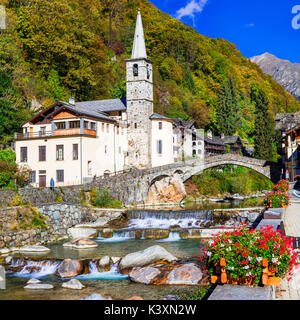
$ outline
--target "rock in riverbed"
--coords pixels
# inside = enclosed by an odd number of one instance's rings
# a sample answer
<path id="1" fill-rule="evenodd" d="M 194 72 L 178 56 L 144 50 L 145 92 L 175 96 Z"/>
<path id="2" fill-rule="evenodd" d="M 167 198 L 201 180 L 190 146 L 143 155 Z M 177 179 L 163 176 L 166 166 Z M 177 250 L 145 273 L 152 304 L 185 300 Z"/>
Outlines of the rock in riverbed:
<path id="1" fill-rule="evenodd" d="M 93 294 L 89 296 L 79 299 L 82 300 L 113 300 L 110 297 L 107 299 L 102 296 L 99 294 L 95 294 L 97 293 Z"/>
<path id="2" fill-rule="evenodd" d="M 29 284 L 37 284 L 42 282 L 38 279 L 33 278 L 31 279 L 26 283 Z"/>
<path id="3" fill-rule="evenodd" d="M 145 266 L 158 261 L 164 261 L 171 262 L 177 260 L 177 258 L 171 254 L 166 250 L 162 247 L 158 245 L 155 245 L 144 250 L 128 254 L 120 260 L 119 266 L 121 270 L 127 269 L 140 266 Z"/>
<path id="4" fill-rule="evenodd" d="M 50 251 L 50 249 L 44 246 L 40 246 L 36 245 L 37 246 L 24 246 L 19 249 L 20 252 L 46 252 Z"/>
<path id="5" fill-rule="evenodd" d="M 94 248 L 98 247 L 98 245 L 95 241 L 88 239 L 77 239 L 70 242 L 63 244 L 64 247 L 68 247 L 76 249 L 85 249 Z"/>
<path id="6" fill-rule="evenodd" d="M 96 237 L 98 232 L 97 231 L 96 229 L 91 228 L 75 227 L 77 228 L 69 228 L 67 231 L 68 235 L 70 239 L 85 239 L 91 237 Z"/>
<path id="7" fill-rule="evenodd" d="M 130 280 L 134 282 L 145 284 L 151 284 L 152 280 L 156 277 L 161 273 L 160 270 L 157 269 L 153 267 L 143 267 L 145 268 L 139 267 L 134 267 L 129 273 Z"/>
<path id="8" fill-rule="evenodd" d="M 63 278 L 74 277 L 80 274 L 83 268 L 82 262 L 80 260 L 64 259 L 60 264 L 57 270 L 57 274 L 61 277 Z"/>
<path id="9" fill-rule="evenodd" d="M 42 290 L 48 289 L 52 289 L 54 288 L 53 285 L 49 284 L 39 283 L 31 283 L 33 284 L 29 284 L 24 287 L 25 289 Z"/>
<path id="10" fill-rule="evenodd" d="M 85 287 L 86 286 L 82 285 L 80 281 L 76 279 L 70 279 L 72 280 L 63 283 L 62 286 L 63 288 L 74 289 L 79 290 Z"/>
<path id="11" fill-rule="evenodd" d="M 197 285 L 198 283 L 202 278 L 202 272 L 199 267 L 192 263 L 188 263 L 181 266 L 172 270 L 167 277 L 165 284 L 174 285 Z"/>

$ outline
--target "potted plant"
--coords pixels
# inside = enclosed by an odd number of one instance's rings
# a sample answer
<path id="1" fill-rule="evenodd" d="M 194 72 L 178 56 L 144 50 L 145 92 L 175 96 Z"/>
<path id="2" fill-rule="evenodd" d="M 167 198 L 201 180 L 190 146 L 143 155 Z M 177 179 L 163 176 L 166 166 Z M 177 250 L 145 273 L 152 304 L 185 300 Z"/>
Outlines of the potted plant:
<path id="1" fill-rule="evenodd" d="M 274 184 L 273 191 L 278 192 L 276 191 L 280 191 L 284 193 L 287 193 L 289 189 L 289 182 L 286 180 L 280 180 L 275 186 Z"/>
<path id="2" fill-rule="evenodd" d="M 277 284 L 284 276 L 292 274 L 292 270 L 296 263 L 296 253 L 292 245 L 293 239 L 285 237 L 281 232 L 275 231 L 272 226 L 268 226 L 259 230 L 250 230 L 243 226 L 232 231 L 220 232 L 208 241 L 204 241 L 203 256 L 199 258 L 205 262 L 213 283 L 218 281 L 222 283 L 241 284 L 255 285 L 262 284 Z"/>
<path id="3" fill-rule="evenodd" d="M 277 208 L 286 207 L 289 205 L 290 201 L 290 197 L 287 193 L 280 191 L 272 191 L 265 196 L 264 201 L 265 205 L 270 208 Z"/>

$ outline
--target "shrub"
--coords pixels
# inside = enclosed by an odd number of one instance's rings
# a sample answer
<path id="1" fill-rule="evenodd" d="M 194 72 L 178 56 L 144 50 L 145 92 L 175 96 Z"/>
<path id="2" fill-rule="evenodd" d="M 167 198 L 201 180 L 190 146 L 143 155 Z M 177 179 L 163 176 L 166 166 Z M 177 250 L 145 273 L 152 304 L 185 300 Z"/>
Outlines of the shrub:
<path id="1" fill-rule="evenodd" d="M 57 194 L 55 197 L 54 202 L 63 202 L 64 201 L 62 196 Z"/>
<path id="2" fill-rule="evenodd" d="M 80 190 L 80 201 L 81 205 L 87 205 L 87 201 L 85 191 L 83 188 Z"/>
<path id="3" fill-rule="evenodd" d="M 106 208 L 122 208 L 122 202 L 118 200 L 114 200 L 114 199 L 111 194 L 108 190 L 102 189 L 99 193 L 97 190 L 96 196 L 92 198 L 91 202 L 93 206 L 97 207 Z"/>
<path id="4" fill-rule="evenodd" d="M 14 207 L 20 206 L 23 205 L 23 201 L 20 195 L 18 194 L 16 194 L 11 200 L 9 204 L 9 206 Z"/>
<path id="5" fill-rule="evenodd" d="M 264 258 L 268 259 L 269 271 L 273 273 L 276 277 L 282 277 L 292 274 L 292 270 L 296 263 L 296 258 L 297 254 L 292 246 L 293 238 L 287 238 L 279 232 L 275 231 L 272 226 L 268 226 L 259 230 L 249 230 L 243 226 L 231 232 L 220 232 L 209 242 L 204 241 L 206 247 L 203 248 L 204 257 L 199 258 L 205 261 L 207 265 L 210 274 L 215 274 L 215 265 L 219 262 L 221 258 L 225 258 L 226 264 L 225 269 L 229 277 L 235 279 L 246 277 L 252 278 L 255 285 L 260 283 L 263 270 L 262 261 Z"/>

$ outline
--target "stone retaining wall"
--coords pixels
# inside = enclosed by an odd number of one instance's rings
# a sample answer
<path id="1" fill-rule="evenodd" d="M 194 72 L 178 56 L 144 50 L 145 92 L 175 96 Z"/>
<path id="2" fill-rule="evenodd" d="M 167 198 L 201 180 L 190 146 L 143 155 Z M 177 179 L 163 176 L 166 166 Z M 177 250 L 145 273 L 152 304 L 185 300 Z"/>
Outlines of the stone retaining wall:
<path id="1" fill-rule="evenodd" d="M 56 241 L 59 239 L 67 237 L 67 229 L 77 224 L 87 222 L 93 222 L 97 219 L 97 215 L 93 210 L 86 206 L 63 203 L 50 203 L 37 206 L 39 212 L 48 217 L 47 229 L 43 231 L 41 229 L 21 230 L 15 230 L 7 231 L 12 224 L 17 215 L 19 207 L 6 208 L 0 209 L 0 247 L 11 247 L 36 244 L 39 244 Z"/>

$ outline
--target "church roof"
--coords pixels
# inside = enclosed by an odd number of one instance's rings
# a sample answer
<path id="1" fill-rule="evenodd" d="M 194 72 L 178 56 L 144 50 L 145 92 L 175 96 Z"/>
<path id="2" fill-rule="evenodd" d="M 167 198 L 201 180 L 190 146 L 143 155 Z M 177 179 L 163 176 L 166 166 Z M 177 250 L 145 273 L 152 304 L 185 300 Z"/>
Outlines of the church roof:
<path id="1" fill-rule="evenodd" d="M 90 112 L 95 113 L 118 111 L 126 111 L 126 98 L 121 98 L 123 99 L 117 99 L 99 100 L 91 101 L 79 102 L 75 102 L 75 106 L 72 106 L 76 109 L 82 111 Z"/>
<path id="2" fill-rule="evenodd" d="M 136 26 L 134 38 L 132 53 L 132 57 L 130 58 L 134 59 L 147 58 L 146 48 L 145 43 L 143 27 L 141 15 L 140 11 L 139 9 L 136 22 Z"/>

